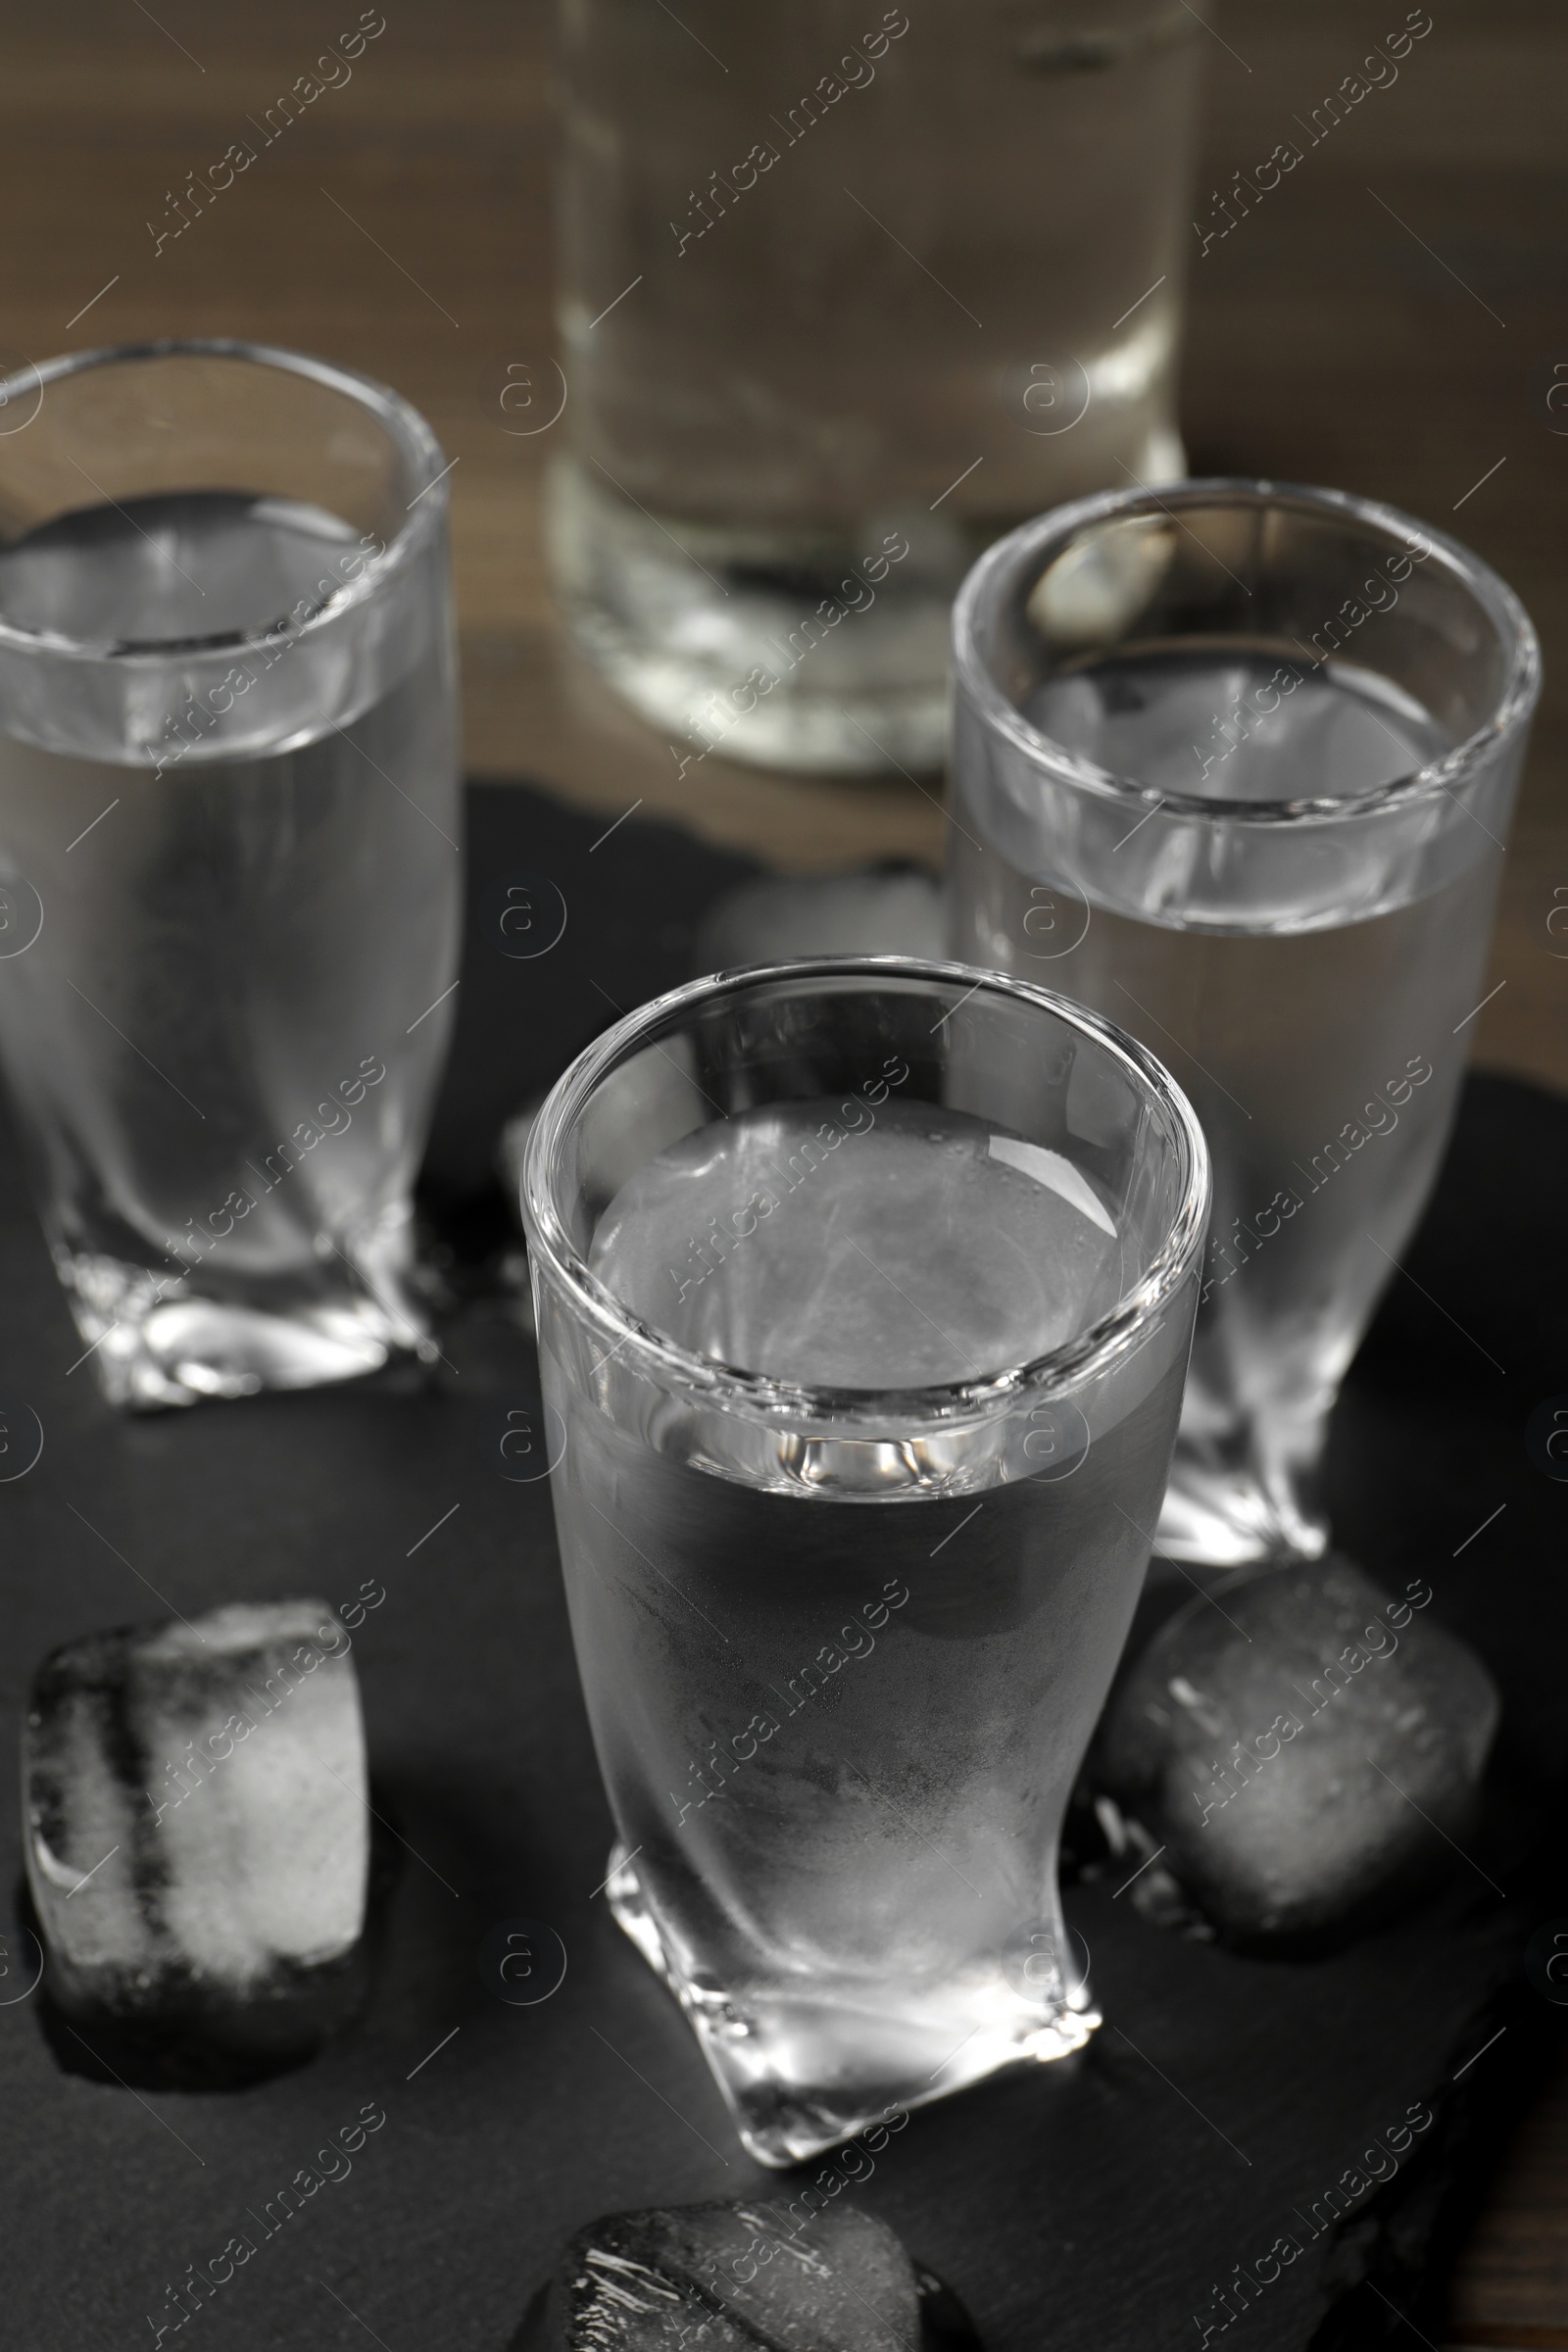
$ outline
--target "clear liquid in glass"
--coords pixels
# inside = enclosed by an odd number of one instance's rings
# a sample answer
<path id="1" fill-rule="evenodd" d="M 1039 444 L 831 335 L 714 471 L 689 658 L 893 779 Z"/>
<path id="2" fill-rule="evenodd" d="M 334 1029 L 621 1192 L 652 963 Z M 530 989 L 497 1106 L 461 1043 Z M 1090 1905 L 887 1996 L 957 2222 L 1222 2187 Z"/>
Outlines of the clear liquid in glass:
<path id="1" fill-rule="evenodd" d="M 1053 985 L 1127 1027 L 1168 1063 L 1200 1114 L 1213 1157 L 1214 1202 L 1193 1359 L 1158 1548 L 1178 1558 L 1222 1563 L 1322 1549 L 1327 1534 L 1312 1491 L 1328 1410 L 1431 1189 L 1448 1135 L 1486 964 L 1502 845 L 1474 817 L 1439 887 L 1419 888 L 1420 860 L 1391 861 L 1387 837 L 1368 827 L 1361 856 L 1349 832 L 1320 851 L 1303 829 L 1298 856 L 1314 890 L 1296 919 L 1288 906 L 1227 904 L 1224 923 L 1183 920 L 1194 876 L 1139 843 L 1134 816 L 1114 860 L 1115 906 L 1102 876 L 1087 890 L 1067 843 L 1041 841 L 1031 870 L 1001 848 L 980 808 L 960 798 L 951 843 L 956 955 Z M 1108 770 L 1154 789 L 1227 802 L 1352 796 L 1410 773 L 1450 747 L 1446 731 L 1406 694 L 1349 664 L 1298 665 L 1283 695 L 1277 655 L 1201 650 L 1120 656 L 1046 681 L 1024 708 L 1039 730 Z"/>
<path id="2" fill-rule="evenodd" d="M 580 0 L 563 11 L 559 303 L 569 450 L 554 475 L 553 556 L 579 640 L 622 694 L 689 751 L 821 770 L 938 766 L 947 726 L 947 627 L 953 596 L 974 556 L 1015 522 L 1086 490 L 1183 472 L 1174 405 L 1200 28 L 1191 11 L 1156 0 L 1100 0 L 1093 10 L 931 0 L 919 10 L 848 8 L 843 0 L 737 13 L 719 0 L 692 0 L 677 22 L 633 0 Z"/>
<path id="3" fill-rule="evenodd" d="M 546 1392 L 567 1422 L 555 1490 L 580 1670 L 618 1837 L 609 1895 L 622 1924 L 682 2000 L 752 2151 L 776 2164 L 804 2158 L 890 2110 L 938 2097 L 1012 2059 L 1058 2057 L 1098 2023 L 1062 1928 L 1054 1866 L 1061 1818 L 1140 1591 L 1183 1365 L 1168 1361 L 1077 1445 L 1017 1430 L 1003 1448 L 994 1422 L 902 1442 L 813 1442 L 762 1428 L 733 1441 L 666 1396 L 632 1428 L 554 1365 L 546 1346 Z M 775 1104 L 702 1129 L 651 1159 L 617 1195 L 597 1228 L 592 1270 L 635 1314 L 697 1352 L 782 1380 L 859 1389 L 964 1381 L 1026 1361 L 1080 1332 L 1123 1294 L 1131 1246 L 1089 1182 L 1063 1196 L 1001 1131 L 952 1108 L 887 1102 L 870 1131 L 812 1146 L 843 1112 L 827 1102 Z"/>
<path id="4" fill-rule="evenodd" d="M 101 1379 L 115 1400 L 151 1405 L 348 1377 L 421 1340 L 424 1319 L 410 1293 L 410 1190 L 445 1044 L 449 1007 L 428 1008 L 449 985 L 458 932 L 456 768 L 449 656 L 439 612 L 397 631 L 356 693 L 325 649 L 288 625 L 289 613 L 341 579 L 358 535 L 321 509 L 219 491 L 141 498 L 66 514 L 0 553 L 0 614 L 17 626 L 177 660 L 179 641 L 236 633 L 225 711 L 192 710 L 150 745 L 114 737 L 90 697 L 58 691 L 29 716 L 35 740 L 0 724 L 0 868 L 9 937 L 0 936 L 0 1055 L 29 1142 L 51 1248 Z M 287 710 L 271 744 L 229 751 L 250 692 L 267 692 Z"/>

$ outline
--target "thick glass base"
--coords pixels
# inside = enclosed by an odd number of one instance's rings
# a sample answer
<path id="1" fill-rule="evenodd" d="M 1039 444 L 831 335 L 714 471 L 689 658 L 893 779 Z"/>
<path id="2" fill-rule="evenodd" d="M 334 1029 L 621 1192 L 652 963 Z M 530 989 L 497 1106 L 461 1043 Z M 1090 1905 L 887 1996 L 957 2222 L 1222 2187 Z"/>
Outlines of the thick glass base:
<path id="1" fill-rule="evenodd" d="M 144 1268 L 102 1256 L 59 1250 L 55 1260 L 99 1386 L 111 1404 L 131 1409 L 148 1409 L 329 1384 L 376 1371 L 396 1352 L 429 1345 L 422 1322 L 412 1307 L 378 1278 L 376 1298 L 344 1285 L 339 1293 L 267 1305 L 191 1296 L 189 1282 L 160 1283 Z"/>
<path id="2" fill-rule="evenodd" d="M 620 497 L 575 461 L 565 460 L 550 477 L 549 534 L 553 564 L 573 633 L 586 656 L 628 704 L 699 758 L 709 749 L 730 760 L 825 772 L 888 772 L 896 765 L 929 773 L 943 762 L 948 725 L 947 644 L 952 600 L 973 552 L 963 532 L 939 516 L 904 531 L 869 525 L 861 536 L 715 525 L 673 516 L 667 525 Z"/>
<path id="3" fill-rule="evenodd" d="M 618 1923 L 676 1996 L 692 2026 L 749 2154 L 775 2169 L 807 2160 L 917 2106 L 935 2101 L 1013 2062 L 1057 2060 L 1082 2047 L 1100 2022 L 1085 1982 L 1064 1984 L 1053 1965 L 1035 1993 L 1027 1945 L 1015 1965 L 975 1966 L 941 1984 L 785 1975 L 732 1988 L 694 1980 L 674 1965 L 649 1895 L 620 1843 L 612 1851 L 608 1896 Z"/>
<path id="4" fill-rule="evenodd" d="M 1318 1559 L 1329 1545 L 1328 1520 L 1311 1508 L 1296 1476 L 1258 1462 L 1245 1435 L 1236 1448 L 1179 1440 L 1157 1527 L 1155 1551 L 1172 1560 L 1232 1568 L 1287 1558 Z"/>
<path id="5" fill-rule="evenodd" d="M 694 761 L 710 751 L 730 760 L 802 771 L 875 774 L 939 771 L 946 760 L 949 728 L 949 642 L 953 597 L 996 528 L 917 506 L 880 509 L 858 530 L 712 523 L 678 515 L 657 516 L 617 494 L 603 476 L 569 457 L 559 462 L 549 478 L 548 537 L 555 577 L 574 637 L 589 661 L 634 710 L 689 747 Z M 1185 452 L 1173 431 L 1128 436 L 1127 455 L 1139 479 L 1170 480 L 1185 472 Z"/>

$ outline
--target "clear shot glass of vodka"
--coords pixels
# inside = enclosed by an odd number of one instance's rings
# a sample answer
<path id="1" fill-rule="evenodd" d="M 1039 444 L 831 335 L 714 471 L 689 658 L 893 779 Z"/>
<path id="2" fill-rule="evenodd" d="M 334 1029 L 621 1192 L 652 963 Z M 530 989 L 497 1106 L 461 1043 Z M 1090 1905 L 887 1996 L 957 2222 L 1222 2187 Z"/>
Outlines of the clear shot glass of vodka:
<path id="1" fill-rule="evenodd" d="M 975 565 L 955 608 L 956 701 L 949 846 L 955 951 L 977 962 L 1047 981 L 1126 1026 L 1170 1062 L 1200 1109 L 1214 1161 L 1214 1206 L 1193 1361 L 1157 1548 L 1175 1559 L 1230 1564 L 1321 1553 L 1328 1536 L 1315 1492 L 1330 1411 L 1346 1370 L 1427 1200 L 1445 1149 L 1486 979 L 1495 885 L 1541 672 L 1535 631 L 1510 589 L 1462 546 L 1395 510 L 1338 493 L 1252 480 L 1209 480 L 1161 492 L 1086 498 L 1013 532 Z"/>
<path id="2" fill-rule="evenodd" d="M 326 1382 L 376 1368 L 393 1350 L 428 1344 L 411 1289 L 411 1188 L 444 1051 L 459 931 L 458 754 L 441 451 L 421 417 L 386 388 L 315 360 L 233 342 L 180 342 L 74 354 L 0 384 L 0 1051 L 55 1262 L 99 1383 L 118 1405 L 152 1406 Z"/>
<path id="3" fill-rule="evenodd" d="M 948 732 L 948 615 L 965 569 L 992 538 L 1051 504 L 1110 483 L 1167 480 L 1186 471 L 1174 412 L 1202 26 L 1181 0 L 1095 0 L 1087 6 L 830 0 L 748 9 L 703 0 L 671 12 L 633 0 L 562 0 L 563 135 L 556 192 L 563 416 L 550 512 L 555 575 L 576 638 L 603 674 L 692 761 L 710 749 L 726 758 L 802 769 L 872 771 L 940 766 Z"/>
<path id="4" fill-rule="evenodd" d="M 578 1058 L 554 1090 L 530 1137 L 523 1178 L 555 1506 L 580 1673 L 615 1830 L 608 1895 L 623 1928 L 680 2000 L 751 2153 L 781 2166 L 1015 2061 L 1071 2052 L 1098 2022 L 1057 1900 L 1056 1850 L 1063 1811 L 1130 1623 L 1168 1469 L 1196 1305 L 1209 1185 L 1197 1116 L 1157 1061 L 1110 1024 L 1033 985 L 954 965 L 842 956 L 700 980 L 625 1018 Z"/>

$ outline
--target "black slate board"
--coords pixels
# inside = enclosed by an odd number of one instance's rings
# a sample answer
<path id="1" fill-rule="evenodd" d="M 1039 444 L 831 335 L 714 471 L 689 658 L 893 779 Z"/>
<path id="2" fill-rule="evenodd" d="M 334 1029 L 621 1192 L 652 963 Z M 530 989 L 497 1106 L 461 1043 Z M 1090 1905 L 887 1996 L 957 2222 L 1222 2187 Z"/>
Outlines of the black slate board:
<path id="1" fill-rule="evenodd" d="M 800 2177 L 763 2174 L 740 2153 L 689 2033 L 598 1896 L 610 1829 L 577 1693 L 545 1487 L 508 1484 L 495 1470 L 498 1416 L 529 1381 L 527 1347 L 481 1304 L 459 1316 L 445 1344 L 455 1370 L 139 1420 L 114 1417 L 93 1393 L 8 1148 L 0 1152 L 0 1396 L 40 1415 L 45 1450 L 29 1475 L 3 1486 L 6 1754 L 37 1657 L 89 1627 L 303 1591 L 341 1604 L 372 1578 L 387 1594 L 355 1635 L 379 1805 L 404 1841 L 375 1993 L 363 2025 L 303 2071 L 238 2093 L 139 2095 L 61 2070 L 30 1997 L 0 2005 L 0 2340 L 42 2352 L 111 2352 L 155 2339 L 169 2284 L 247 2231 L 258 2249 L 170 2343 L 269 2347 L 500 2352 L 564 2237 L 597 2211 L 715 2195 L 799 2193 Z M 1200 2343 L 1217 2289 L 1259 2257 L 1414 2104 L 1436 2112 L 1389 2183 L 1362 2196 L 1212 2342 L 1276 2351 L 1382 2343 L 1409 2308 L 1428 2336 L 1462 2184 L 1558 2018 L 1528 1987 L 1521 1955 L 1536 1921 L 1568 1898 L 1542 1860 L 1539 1800 L 1566 1775 L 1568 1591 L 1559 1567 L 1568 1495 L 1529 1455 L 1525 1423 L 1568 1379 L 1568 1275 L 1559 1239 L 1568 1184 L 1568 1105 L 1502 1079 L 1473 1080 L 1439 1197 L 1350 1380 L 1332 1447 L 1333 1509 L 1342 1542 L 1387 1583 L 1427 1575 L 1438 1616 L 1476 1642 L 1504 1688 L 1508 1730 L 1487 1833 L 1444 1898 L 1417 1919 L 1317 1962 L 1246 1960 L 1147 1927 L 1105 1879 L 1068 1896 L 1109 2023 L 1082 2060 L 1004 2079 L 915 2116 L 845 2195 L 862 2199 L 963 2293 L 992 2352 L 1158 2352 Z M 633 817 L 612 834 L 520 787 L 470 793 L 471 903 L 459 1040 L 427 1170 L 425 1200 L 472 1258 L 505 1235 L 489 1173 L 496 1125 L 621 1006 L 683 977 L 694 916 L 747 865 Z M 537 2007 L 505 2007 L 480 1982 L 478 1948 L 491 1926 L 523 1915 L 553 1927 L 569 1955 L 563 1986 Z M 484 923 L 486 887 L 523 872 L 554 881 L 569 914 L 560 946 L 532 962 L 502 956 Z M 266 2237 L 252 2219 L 368 2102 L 386 2116 L 340 2178 Z M 0 1889 L 21 1875 L 14 1804 L 0 1806 Z M 14 1933 L 0 2001 L 21 1983 Z"/>

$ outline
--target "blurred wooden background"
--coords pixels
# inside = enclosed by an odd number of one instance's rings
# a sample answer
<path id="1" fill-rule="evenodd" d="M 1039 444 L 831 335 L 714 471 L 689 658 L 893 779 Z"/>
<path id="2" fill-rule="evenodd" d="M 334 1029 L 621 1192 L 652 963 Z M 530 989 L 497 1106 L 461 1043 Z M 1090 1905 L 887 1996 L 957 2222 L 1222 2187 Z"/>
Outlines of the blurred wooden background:
<path id="1" fill-rule="evenodd" d="M 525 775 L 612 817 L 636 803 L 802 870 L 893 852 L 939 858 L 941 815 L 908 782 L 803 783 L 708 760 L 682 783 L 665 741 L 612 706 L 563 651 L 538 549 L 539 478 L 552 436 L 517 437 L 500 400 L 512 368 L 543 368 L 550 351 L 548 18 L 538 0 L 384 0 L 385 24 L 353 70 L 175 240 L 154 247 L 188 172 L 207 169 L 359 13 L 277 0 L 65 0 L 50 12 L 5 11 L 0 134 L 6 220 L 0 336 L 6 359 L 160 333 L 238 334 L 323 353 L 394 383 L 427 414 L 457 465 L 452 483 L 469 767 L 487 776 Z M 1518 588 L 1543 633 L 1547 685 L 1507 871 L 1490 1003 L 1476 1026 L 1479 1060 L 1568 1087 L 1568 938 L 1547 932 L 1552 906 L 1568 905 L 1568 390 L 1547 407 L 1552 382 L 1568 383 L 1568 11 L 1559 0 L 1432 0 L 1433 29 L 1405 61 L 1396 86 L 1372 95 L 1247 224 L 1194 267 L 1182 416 L 1194 470 L 1286 475 L 1388 498 L 1466 539 Z M 1209 70 L 1200 210 L 1237 168 L 1249 170 L 1406 14 L 1401 0 L 1200 0 Z M 1463 2262 L 1449 2339 L 1454 2346 L 1568 2347 L 1568 2076 L 1560 2077 L 1510 2152 Z"/>

